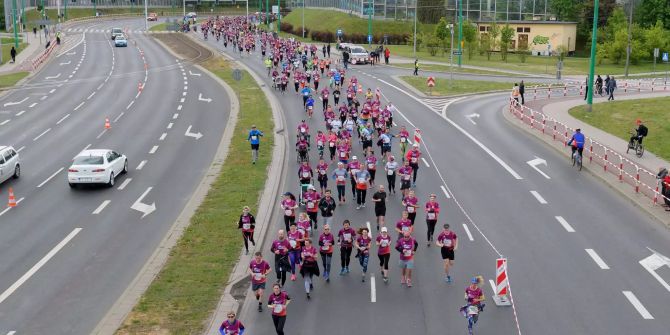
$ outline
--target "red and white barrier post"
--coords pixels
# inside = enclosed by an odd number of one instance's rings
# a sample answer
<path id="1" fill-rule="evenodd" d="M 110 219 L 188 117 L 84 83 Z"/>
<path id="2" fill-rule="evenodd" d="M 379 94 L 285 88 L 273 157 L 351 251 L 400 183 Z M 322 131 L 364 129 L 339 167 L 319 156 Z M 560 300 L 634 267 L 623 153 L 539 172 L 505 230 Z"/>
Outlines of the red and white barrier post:
<path id="1" fill-rule="evenodd" d="M 625 82 L 624 85 L 624 92 L 626 93 L 627 92 L 628 82 Z"/>
<path id="2" fill-rule="evenodd" d="M 506 268 L 507 264 L 507 258 L 498 258 L 496 261 L 496 272 L 495 289 L 494 287 L 495 295 L 492 297 L 497 306 L 507 306 L 511 305 L 511 301 L 508 297 L 508 280 Z"/>
<path id="3" fill-rule="evenodd" d="M 637 84 L 638 92 L 639 93 L 641 89 L 641 80 L 638 80 L 638 86 Z"/>
<path id="4" fill-rule="evenodd" d="M 533 96 L 533 100 L 537 100 L 537 84 L 534 88 Z"/>
<path id="5" fill-rule="evenodd" d="M 547 98 L 550 99 L 551 97 L 551 84 L 549 84 L 548 89 L 548 94 Z"/>
<path id="6" fill-rule="evenodd" d="M 567 97 L 567 86 L 568 85 L 564 86 L 563 93 L 564 98 L 566 95 Z"/>
<path id="7" fill-rule="evenodd" d="M 420 129 L 415 129 L 414 134 L 414 140 L 417 144 L 421 145 L 422 141 L 422 134 Z"/>
<path id="8" fill-rule="evenodd" d="M 580 85 L 580 94 L 579 92 L 580 96 L 583 96 L 584 92 L 583 89 L 583 85 Z"/>

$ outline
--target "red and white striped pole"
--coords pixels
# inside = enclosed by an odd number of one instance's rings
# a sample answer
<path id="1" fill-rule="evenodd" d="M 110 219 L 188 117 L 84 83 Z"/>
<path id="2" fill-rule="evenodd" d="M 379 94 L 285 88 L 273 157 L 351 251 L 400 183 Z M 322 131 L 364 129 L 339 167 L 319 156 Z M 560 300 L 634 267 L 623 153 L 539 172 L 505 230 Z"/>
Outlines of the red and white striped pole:
<path id="1" fill-rule="evenodd" d="M 415 129 L 414 134 L 414 139 L 415 143 L 419 144 L 419 146 L 422 142 L 422 137 L 421 130 L 419 129 Z"/>
<path id="2" fill-rule="evenodd" d="M 496 261 L 496 271 L 495 290 L 495 294 L 493 297 L 494 302 L 499 306 L 504 306 L 511 305 L 511 302 L 507 295 L 508 295 L 508 280 L 506 268 L 507 268 L 507 258 L 498 258 Z"/>
<path id="3" fill-rule="evenodd" d="M 537 84 L 534 88 L 533 99 L 534 100 L 538 99 L 537 98 Z"/>
<path id="4" fill-rule="evenodd" d="M 627 90 L 628 84 L 627 80 L 624 84 L 624 91 L 626 94 Z"/>
<path id="5" fill-rule="evenodd" d="M 568 85 L 564 86 L 563 93 L 564 98 L 566 95 L 567 97 L 567 86 Z"/>

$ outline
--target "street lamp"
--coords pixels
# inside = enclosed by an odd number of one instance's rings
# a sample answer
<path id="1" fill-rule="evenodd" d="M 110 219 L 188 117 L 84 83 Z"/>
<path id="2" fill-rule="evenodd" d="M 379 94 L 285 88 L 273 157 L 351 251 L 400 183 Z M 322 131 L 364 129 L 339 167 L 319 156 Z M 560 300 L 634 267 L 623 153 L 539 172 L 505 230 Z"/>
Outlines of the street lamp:
<path id="1" fill-rule="evenodd" d="M 458 64 L 459 68 L 461 67 L 462 63 L 462 45 L 463 33 L 462 26 L 463 22 L 462 7 L 462 0 L 458 0 L 458 13 L 459 17 L 458 38 L 458 48 L 459 52 L 458 57 Z"/>
<path id="2" fill-rule="evenodd" d="M 598 16 L 599 0 L 594 0 L 594 11 L 593 20 L 592 37 L 592 41 L 590 53 L 590 58 L 589 75 L 587 84 L 587 88 L 589 87 L 592 89 L 587 89 L 587 111 L 592 113 L 593 95 L 593 81 L 595 66 L 596 47 L 597 37 Z"/>
<path id="3" fill-rule="evenodd" d="M 418 0 L 415 0 L 414 22 L 414 29 L 413 48 L 413 53 L 415 60 L 416 58 L 416 52 L 417 32 L 417 20 L 418 4 Z"/>
<path id="4" fill-rule="evenodd" d="M 367 7 L 368 15 L 368 46 L 370 46 L 372 42 L 372 19 L 373 5 L 372 0 L 370 0 L 368 3 L 368 9 Z"/>

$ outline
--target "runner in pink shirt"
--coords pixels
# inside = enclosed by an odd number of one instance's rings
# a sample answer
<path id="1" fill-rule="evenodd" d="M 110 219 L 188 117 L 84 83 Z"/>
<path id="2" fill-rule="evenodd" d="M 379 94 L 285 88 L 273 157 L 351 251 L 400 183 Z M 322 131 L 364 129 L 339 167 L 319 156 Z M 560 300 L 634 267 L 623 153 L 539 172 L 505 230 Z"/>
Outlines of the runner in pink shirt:
<path id="1" fill-rule="evenodd" d="M 277 335 L 284 335 L 283 329 L 285 324 L 287 312 L 286 311 L 287 305 L 291 302 L 291 298 L 286 292 L 281 290 L 281 286 L 276 282 L 273 286 L 273 291 L 270 295 L 268 299 L 268 307 L 272 312 L 272 317 L 275 329 Z"/>
<path id="2" fill-rule="evenodd" d="M 357 257 L 362 268 L 362 282 L 365 282 L 369 259 L 369 254 L 372 241 L 371 237 L 369 236 L 369 232 L 367 228 L 363 227 L 358 230 L 358 235 L 355 241 L 355 246 L 357 250 Z"/>
<path id="3" fill-rule="evenodd" d="M 402 203 L 408 213 L 408 217 L 412 223 L 412 225 L 414 225 L 416 217 L 417 212 L 419 207 L 418 203 L 419 201 L 417 197 L 416 198 L 415 193 L 413 190 L 409 190 L 407 195 L 403 198 Z"/>
<path id="4" fill-rule="evenodd" d="M 312 241 L 309 239 L 304 239 L 304 245 L 301 256 L 303 260 L 303 263 L 301 267 L 300 272 L 304 279 L 304 283 L 306 294 L 308 299 L 310 299 L 310 294 L 313 290 L 313 276 L 319 276 L 320 274 L 319 268 L 317 260 L 318 256 L 318 252 L 316 248 L 312 245 Z"/>
<path id="5" fill-rule="evenodd" d="M 306 211 L 313 225 L 313 229 L 317 229 L 317 225 L 318 205 L 321 195 L 316 191 L 315 187 L 310 185 L 307 189 L 307 192 L 304 194 Z"/>
<path id="6" fill-rule="evenodd" d="M 377 236 L 376 240 L 376 244 L 378 248 L 378 255 L 380 262 L 380 266 L 382 270 L 382 274 L 384 283 L 388 283 L 388 278 L 389 265 L 391 250 L 391 246 L 392 240 L 388 232 L 387 227 L 382 227 L 381 230 L 380 235 Z"/>
<path id="7" fill-rule="evenodd" d="M 436 243 L 441 249 L 441 253 L 444 264 L 445 280 L 448 284 L 452 282 L 449 271 L 452 266 L 453 266 L 455 257 L 455 251 L 458 246 L 458 240 L 456 235 L 453 231 L 449 229 L 449 224 L 444 224 L 444 228 L 442 232 L 438 235 Z"/>
<path id="8" fill-rule="evenodd" d="M 266 288 L 267 275 L 271 272 L 271 268 L 267 261 L 262 258 L 262 253 L 258 250 L 250 263 L 249 268 L 249 273 L 251 277 L 251 281 L 252 291 L 255 293 L 256 299 L 258 302 L 258 311 L 262 313 L 262 298 L 264 291 Z"/>
<path id="9" fill-rule="evenodd" d="M 427 246 L 430 246 L 431 242 L 433 239 L 434 232 L 436 224 L 437 223 L 440 211 L 440 207 L 436 200 L 436 194 L 430 194 L 429 201 L 425 204 L 424 208 L 426 213 L 426 221 L 428 229 L 427 232 Z"/>
<path id="10" fill-rule="evenodd" d="M 404 232 L 408 232 L 411 234 L 413 231 L 413 226 L 411 222 L 411 220 L 409 220 L 407 211 L 403 211 L 401 217 L 401 218 L 396 224 L 395 231 L 399 234 L 399 238 L 403 237 Z"/>
<path id="11" fill-rule="evenodd" d="M 305 238 L 307 238 L 312 235 L 311 234 L 312 231 L 311 226 L 311 221 L 308 216 L 306 212 L 301 212 L 298 217 L 297 221 L 296 222 L 297 230 L 301 232 Z"/>
<path id="12" fill-rule="evenodd" d="M 248 206 L 244 206 L 242 215 L 240 217 L 238 223 L 238 229 L 242 229 L 243 236 L 245 248 L 245 253 L 249 254 L 248 245 L 249 240 L 255 247 L 254 235 L 255 221 L 255 217 L 250 213 L 250 209 Z"/>
<path id="13" fill-rule="evenodd" d="M 290 245 L 284 230 L 278 230 L 278 237 L 271 245 L 271 252 L 275 254 L 275 270 L 277 273 L 277 281 L 283 286 L 286 280 L 286 274 L 290 269 L 290 263 L 288 254 L 290 249 Z"/>
<path id="14" fill-rule="evenodd" d="M 296 266 L 301 264 L 301 259 L 302 243 L 304 240 L 304 234 L 297 230 L 297 226 L 295 223 L 290 226 L 290 230 L 286 233 L 289 243 L 290 247 L 289 252 L 289 257 L 291 269 L 291 282 L 296 280 L 295 270 Z"/>
<path id="15" fill-rule="evenodd" d="M 318 243 L 322 260 L 324 271 L 324 277 L 326 280 L 326 282 L 329 282 L 329 277 L 331 266 L 332 255 L 334 250 L 335 238 L 331 231 L 330 225 L 326 224 L 323 229 L 323 233 L 319 235 Z"/>
<path id="16" fill-rule="evenodd" d="M 298 205 L 294 195 L 289 192 L 283 193 L 283 198 L 280 205 L 284 213 L 284 220 L 286 231 L 288 231 L 291 223 L 295 222 L 295 211 L 298 207 Z"/>
<path id="17" fill-rule="evenodd" d="M 350 220 L 343 220 L 343 228 L 339 230 L 338 235 L 338 245 L 340 246 L 341 258 L 341 269 L 340 276 L 350 272 L 349 269 L 350 259 L 353 248 L 353 242 L 356 236 L 356 231 L 350 227 Z"/>
<path id="18" fill-rule="evenodd" d="M 403 232 L 403 237 L 398 240 L 395 247 L 400 254 L 400 259 L 399 263 L 401 270 L 401 285 L 407 283 L 407 287 L 411 287 L 412 285 L 411 279 L 414 262 L 414 255 L 418 247 L 418 245 L 414 238 L 410 235 L 409 231 Z"/>

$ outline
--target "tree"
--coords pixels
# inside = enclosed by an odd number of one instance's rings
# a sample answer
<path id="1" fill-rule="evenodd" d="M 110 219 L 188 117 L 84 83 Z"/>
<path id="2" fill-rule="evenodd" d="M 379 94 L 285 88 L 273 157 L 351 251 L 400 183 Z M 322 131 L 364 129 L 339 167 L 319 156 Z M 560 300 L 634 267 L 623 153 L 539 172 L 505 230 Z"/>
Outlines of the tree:
<path id="1" fill-rule="evenodd" d="M 563 21 L 573 21 L 577 19 L 578 9 L 579 5 L 576 0 L 550 0 L 549 7 L 551 10 L 551 12 L 555 14 L 558 20 Z"/>
<path id="2" fill-rule="evenodd" d="M 515 33 L 514 29 L 509 26 L 507 23 L 500 31 L 500 44 L 501 58 L 503 61 L 507 61 L 507 54 L 510 47 Z"/>
<path id="3" fill-rule="evenodd" d="M 436 56 L 437 53 L 440 48 L 440 40 L 433 34 L 426 34 L 426 35 L 423 40 L 424 43 L 431 56 Z"/>
<path id="4" fill-rule="evenodd" d="M 521 63 L 525 63 L 528 55 L 530 54 L 529 47 L 526 43 L 525 45 L 519 45 L 517 48 L 517 49 L 516 53 Z"/>
<path id="5" fill-rule="evenodd" d="M 663 28 L 663 24 L 661 20 L 658 20 L 655 25 L 643 31 L 644 36 L 645 46 L 647 51 L 651 51 L 653 57 L 653 52 L 654 48 L 658 48 L 662 50 L 666 50 L 670 45 L 670 35 L 668 31 Z"/>
<path id="6" fill-rule="evenodd" d="M 492 51 L 491 40 L 489 34 L 482 34 L 480 38 L 480 44 L 479 48 L 480 52 L 480 56 L 486 53 L 487 57 L 487 60 L 490 60 L 491 55 Z"/>
<path id="7" fill-rule="evenodd" d="M 635 8 L 635 21 L 640 23 L 644 27 L 648 27 L 653 25 L 660 20 L 665 29 L 670 29 L 670 6 L 666 0 L 641 0 Z"/>
<path id="8" fill-rule="evenodd" d="M 493 22 L 490 27 L 489 35 L 490 41 L 490 50 L 492 51 L 496 50 L 498 46 L 498 42 L 497 40 L 500 35 L 500 28 L 496 22 Z"/>
<path id="9" fill-rule="evenodd" d="M 474 52 L 476 52 L 477 46 L 477 40 L 478 34 L 476 25 L 471 22 L 471 21 L 467 20 L 463 22 L 463 36 L 468 54 L 468 59 L 471 60 Z"/>
<path id="10" fill-rule="evenodd" d="M 449 39 L 450 35 L 450 31 L 447 25 L 446 19 L 443 16 L 436 25 L 434 34 L 437 39 L 441 42 L 442 48 L 442 55 L 444 55 L 444 50 L 445 50 L 447 46 L 447 42 Z"/>

